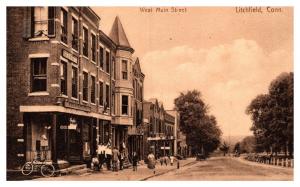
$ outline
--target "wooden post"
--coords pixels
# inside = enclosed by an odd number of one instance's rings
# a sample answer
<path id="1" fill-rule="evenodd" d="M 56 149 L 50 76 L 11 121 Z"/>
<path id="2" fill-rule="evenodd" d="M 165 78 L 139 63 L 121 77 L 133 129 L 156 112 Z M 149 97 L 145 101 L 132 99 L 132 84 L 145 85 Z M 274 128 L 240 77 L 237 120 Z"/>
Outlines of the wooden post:
<path id="1" fill-rule="evenodd" d="M 54 163 L 57 163 L 57 147 L 56 145 L 57 141 L 56 143 L 57 125 L 57 114 L 54 113 L 52 116 L 52 135 L 51 139 L 52 137 L 51 150 L 51 158 Z"/>

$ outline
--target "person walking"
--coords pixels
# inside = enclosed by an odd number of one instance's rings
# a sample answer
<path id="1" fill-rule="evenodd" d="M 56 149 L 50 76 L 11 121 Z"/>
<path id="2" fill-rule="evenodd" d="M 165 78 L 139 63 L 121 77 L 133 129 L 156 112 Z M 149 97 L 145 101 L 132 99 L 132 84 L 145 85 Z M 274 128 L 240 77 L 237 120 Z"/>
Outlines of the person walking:
<path id="1" fill-rule="evenodd" d="M 170 157 L 170 164 L 172 167 L 175 159 L 175 158 L 172 154 Z"/>
<path id="2" fill-rule="evenodd" d="M 167 167 L 168 164 L 167 162 L 168 158 L 167 156 L 164 156 L 164 162 Z"/>
<path id="3" fill-rule="evenodd" d="M 118 158 L 120 153 L 119 152 L 117 148 L 115 146 L 114 149 L 112 151 L 112 159 L 113 167 L 113 171 L 118 171 Z"/>
<path id="4" fill-rule="evenodd" d="M 132 160 L 133 166 L 133 171 L 137 171 L 137 170 L 138 156 L 136 152 L 133 152 Z"/>
<path id="5" fill-rule="evenodd" d="M 123 166 L 125 158 L 125 150 L 122 150 L 120 153 L 119 158 L 119 160 L 120 164 L 119 162 L 120 166 L 119 165 L 121 171 L 122 169 L 123 171 Z"/>
<path id="6" fill-rule="evenodd" d="M 106 146 L 105 153 L 106 158 L 105 161 L 106 159 L 107 170 L 111 170 L 111 166 L 112 156 L 112 150 L 110 146 L 108 146 L 110 145 Z"/>
<path id="7" fill-rule="evenodd" d="M 160 156 L 162 157 L 159 158 L 161 166 L 163 165 L 164 161 L 164 157 Z"/>
<path id="8" fill-rule="evenodd" d="M 147 167 L 150 169 L 152 169 L 154 174 L 155 174 L 155 162 L 156 162 L 154 154 L 151 152 L 150 152 L 147 158 L 148 158 L 148 163 Z"/>

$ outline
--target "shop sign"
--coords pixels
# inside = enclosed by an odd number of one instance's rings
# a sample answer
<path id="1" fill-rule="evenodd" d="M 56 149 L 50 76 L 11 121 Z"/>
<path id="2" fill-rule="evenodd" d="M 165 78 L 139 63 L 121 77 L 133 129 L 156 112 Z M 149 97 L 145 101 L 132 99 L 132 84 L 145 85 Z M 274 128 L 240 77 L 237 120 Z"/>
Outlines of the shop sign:
<path id="1" fill-rule="evenodd" d="M 169 150 L 171 148 L 169 147 L 161 147 L 161 149 Z"/>
<path id="2" fill-rule="evenodd" d="M 68 130 L 66 129 L 76 130 L 77 126 L 77 124 L 70 124 L 69 126 L 67 125 L 61 125 L 60 128 L 62 130 Z"/>
<path id="3" fill-rule="evenodd" d="M 76 56 L 65 50 L 62 50 L 62 56 L 67 59 L 77 64 L 78 64 L 78 58 Z"/>

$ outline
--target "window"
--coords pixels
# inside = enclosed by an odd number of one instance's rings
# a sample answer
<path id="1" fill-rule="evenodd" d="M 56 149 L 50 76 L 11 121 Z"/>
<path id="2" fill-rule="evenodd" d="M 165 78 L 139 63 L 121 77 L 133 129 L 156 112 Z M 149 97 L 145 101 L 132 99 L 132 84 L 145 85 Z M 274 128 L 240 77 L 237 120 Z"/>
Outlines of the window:
<path id="1" fill-rule="evenodd" d="M 78 75 L 77 71 L 78 72 L 76 67 L 72 67 L 72 97 L 77 98 L 78 96 Z"/>
<path id="2" fill-rule="evenodd" d="M 107 50 L 106 52 L 106 72 L 109 73 L 110 73 L 110 54 Z"/>
<path id="3" fill-rule="evenodd" d="M 53 36 L 55 32 L 54 33 L 55 25 L 54 17 L 55 19 L 55 12 L 54 14 L 55 8 L 53 7 L 34 7 L 32 13 L 33 13 L 32 18 L 33 27 L 32 30 L 32 35 L 33 37 L 42 36 Z"/>
<path id="4" fill-rule="evenodd" d="M 125 81 L 126 80 L 128 79 L 127 64 L 127 60 L 122 60 L 122 77 Z"/>
<path id="5" fill-rule="evenodd" d="M 91 48 L 92 54 L 92 61 L 96 62 L 96 37 L 93 33 L 91 36 L 92 36 L 92 44 Z"/>
<path id="6" fill-rule="evenodd" d="M 32 82 L 31 87 L 31 92 L 47 91 L 47 58 L 33 58 L 35 59 L 31 59 L 31 68 L 32 66 L 31 74 L 31 78 Z"/>
<path id="7" fill-rule="evenodd" d="M 116 58 L 112 57 L 112 71 L 113 79 L 116 79 L 116 73 L 115 66 L 116 68 L 115 63 L 115 59 Z"/>
<path id="8" fill-rule="evenodd" d="M 103 57 L 104 53 L 104 51 L 103 47 L 100 47 L 100 54 L 99 55 L 100 57 L 99 58 L 100 66 L 103 70 L 104 61 L 104 57 L 103 59 L 104 55 Z"/>
<path id="9" fill-rule="evenodd" d="M 83 72 L 83 99 L 84 101 L 88 101 L 88 73 L 87 72 Z"/>
<path id="10" fill-rule="evenodd" d="M 61 67 L 60 75 L 61 85 L 60 84 L 61 88 L 61 93 L 65 95 L 67 95 L 67 63 L 62 61 L 61 64 L 60 68 Z"/>
<path id="11" fill-rule="evenodd" d="M 72 21 L 72 48 L 78 51 L 78 20 L 76 20 L 73 16 Z"/>
<path id="12" fill-rule="evenodd" d="M 124 95 L 122 95 L 122 115 L 128 115 L 128 96 Z"/>
<path id="13" fill-rule="evenodd" d="M 103 90 L 104 92 L 103 88 L 104 84 L 103 86 L 103 82 L 100 81 L 99 84 L 99 105 L 103 106 L 103 98 L 104 100 L 103 94 Z"/>
<path id="14" fill-rule="evenodd" d="M 106 85 L 106 106 L 109 107 L 110 106 L 109 97 L 110 90 L 109 89 L 109 85 Z"/>
<path id="15" fill-rule="evenodd" d="M 87 57 L 88 57 L 88 29 L 84 27 L 83 28 L 83 55 Z"/>
<path id="16" fill-rule="evenodd" d="M 91 85 L 92 83 L 91 88 L 91 103 L 95 103 L 95 88 L 96 90 L 95 85 L 95 76 L 91 76 Z"/>
<path id="17" fill-rule="evenodd" d="M 68 32 L 67 25 L 67 11 L 63 9 L 61 9 L 61 41 L 67 44 L 67 30 Z"/>

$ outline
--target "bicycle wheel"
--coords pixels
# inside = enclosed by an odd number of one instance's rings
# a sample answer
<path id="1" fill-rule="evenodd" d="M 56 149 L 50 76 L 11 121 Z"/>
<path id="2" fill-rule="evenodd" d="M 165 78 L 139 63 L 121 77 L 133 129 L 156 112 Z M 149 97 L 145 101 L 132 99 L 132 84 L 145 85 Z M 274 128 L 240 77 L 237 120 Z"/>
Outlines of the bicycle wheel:
<path id="1" fill-rule="evenodd" d="M 41 174 L 45 177 L 50 177 L 54 175 L 55 171 L 55 169 L 53 165 L 51 164 L 45 164 L 41 166 Z"/>
<path id="2" fill-rule="evenodd" d="M 26 175 L 30 175 L 33 171 L 33 164 L 30 162 L 26 162 L 22 167 L 22 174 L 28 176 Z"/>

